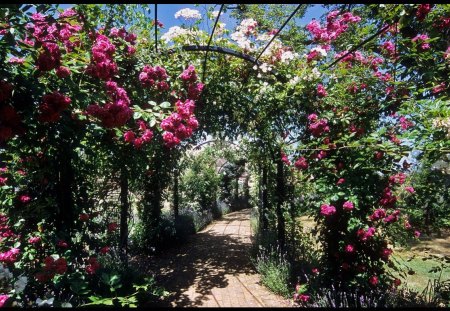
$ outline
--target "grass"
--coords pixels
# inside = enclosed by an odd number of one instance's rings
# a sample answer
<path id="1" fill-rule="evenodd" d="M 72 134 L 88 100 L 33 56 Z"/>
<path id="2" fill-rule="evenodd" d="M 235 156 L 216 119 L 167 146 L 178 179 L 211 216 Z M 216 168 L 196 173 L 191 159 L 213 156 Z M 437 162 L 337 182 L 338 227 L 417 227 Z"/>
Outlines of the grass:
<path id="1" fill-rule="evenodd" d="M 441 261 L 436 259 L 430 259 L 427 253 L 420 253 L 416 250 L 396 250 L 392 258 L 397 261 L 408 270 L 414 271 L 414 274 L 406 274 L 406 279 L 401 281 L 407 284 L 408 288 L 415 291 L 422 292 L 427 285 L 429 280 L 432 281 L 441 277 L 441 281 L 450 279 L 450 265 L 448 264 L 442 270 L 442 274 L 438 271 L 431 271 L 433 268 L 441 266 Z M 393 272 L 397 277 L 399 273 Z"/>

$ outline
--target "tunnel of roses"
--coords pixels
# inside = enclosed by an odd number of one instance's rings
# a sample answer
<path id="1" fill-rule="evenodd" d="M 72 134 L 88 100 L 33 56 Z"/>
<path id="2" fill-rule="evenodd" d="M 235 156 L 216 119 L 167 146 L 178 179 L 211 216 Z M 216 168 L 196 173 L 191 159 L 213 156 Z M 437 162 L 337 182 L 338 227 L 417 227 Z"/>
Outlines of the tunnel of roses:
<path id="1" fill-rule="evenodd" d="M 189 10 L 180 13 L 184 24 L 167 29 L 154 15 L 154 5 L 105 5 L 81 4 L 62 10 L 59 5 L 0 5 L 0 233 L 0 304 L 6 306 L 78 306 L 96 304 L 134 306 L 156 302 L 167 293 L 150 277 L 135 271 L 130 260 L 136 253 L 157 254 L 182 243 L 188 211 L 220 217 L 216 200 L 237 208 L 240 175 L 245 171 L 253 182 L 250 188 L 246 182 L 246 207 L 253 207 L 259 237 L 273 233 L 278 249 L 297 261 L 296 282 L 291 283 L 291 298 L 297 306 L 313 305 L 325 288 L 361 293 L 402 293 L 404 267 L 394 259 L 394 246 L 419 242 L 421 232 L 427 235 L 450 226 L 448 203 L 450 136 L 449 78 L 450 72 L 450 4 L 325 5 L 326 14 L 301 26 L 297 21 L 304 16 L 310 5 L 218 5 L 206 7 L 201 15 Z M 317 225 L 311 237 L 302 232 L 301 215 L 308 215 Z M 227 13 L 238 22 L 233 30 L 220 21 L 220 13 Z M 215 27 L 213 35 L 198 27 L 205 20 Z M 450 286 L 441 285 L 441 298 L 448 302 Z M 219 173 L 214 169 L 217 158 L 224 161 Z M 295 9 L 295 17 L 279 29 Z M 207 223 L 195 222 L 194 232 Z M 447 256 L 442 262 L 442 269 L 450 260 Z"/>

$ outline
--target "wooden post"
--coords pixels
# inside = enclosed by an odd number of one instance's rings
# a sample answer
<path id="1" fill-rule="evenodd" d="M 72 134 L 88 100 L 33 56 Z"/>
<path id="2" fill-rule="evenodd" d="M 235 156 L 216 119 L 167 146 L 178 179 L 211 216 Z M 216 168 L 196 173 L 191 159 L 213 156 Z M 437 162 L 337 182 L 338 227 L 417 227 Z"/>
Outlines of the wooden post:
<path id="1" fill-rule="evenodd" d="M 173 193 L 173 211 L 175 220 L 177 220 L 179 216 L 179 169 L 177 168 L 175 168 L 174 173 L 174 177 L 173 175 L 174 180 Z"/>
<path id="2" fill-rule="evenodd" d="M 285 191 L 284 174 L 284 170 L 283 163 L 280 158 L 276 161 L 277 167 L 276 184 L 277 196 L 276 194 L 277 200 L 276 210 L 277 220 L 277 233 L 279 245 L 283 249 L 285 245 L 285 221 L 283 213 L 282 206 L 285 200 Z"/>
<path id="3" fill-rule="evenodd" d="M 124 265 L 128 265 L 128 259 L 127 255 L 128 245 L 128 220 L 129 206 L 130 208 L 128 197 L 129 184 L 128 181 L 128 173 L 127 169 L 124 164 L 121 169 L 120 176 L 120 190 L 121 188 L 120 197 L 121 202 L 120 221 L 120 246 L 119 244 L 121 260 L 126 264 Z"/>
<path id="4" fill-rule="evenodd" d="M 262 229 L 267 231 L 268 227 L 267 211 L 268 209 L 268 188 L 267 190 L 268 184 L 267 186 L 268 180 L 268 168 L 266 163 L 263 163 L 262 172 L 262 196 L 261 215 L 260 213 Z"/>

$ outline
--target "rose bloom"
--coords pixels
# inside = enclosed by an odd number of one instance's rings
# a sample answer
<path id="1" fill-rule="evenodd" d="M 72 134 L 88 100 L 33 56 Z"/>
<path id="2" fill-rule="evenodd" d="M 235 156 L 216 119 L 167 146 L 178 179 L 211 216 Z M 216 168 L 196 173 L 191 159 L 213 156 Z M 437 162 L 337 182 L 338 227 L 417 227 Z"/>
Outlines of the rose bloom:
<path id="1" fill-rule="evenodd" d="M 415 192 L 414 188 L 412 186 L 409 186 L 405 187 L 405 190 L 412 194 L 416 193 Z"/>
<path id="2" fill-rule="evenodd" d="M 343 205 L 343 209 L 349 211 L 350 211 L 354 208 L 354 204 L 350 201 L 346 201 Z"/>
<path id="3" fill-rule="evenodd" d="M 85 213 L 81 213 L 83 214 L 80 214 L 79 219 L 82 221 L 88 221 L 89 219 L 89 215 Z"/>
<path id="4" fill-rule="evenodd" d="M 321 214 L 327 216 L 333 215 L 336 212 L 336 208 L 335 207 L 331 205 L 324 204 L 322 205 L 321 206 Z"/>
<path id="5" fill-rule="evenodd" d="M 19 198 L 19 199 L 21 202 L 26 204 L 27 203 L 32 199 L 27 195 L 21 195 Z"/>
<path id="6" fill-rule="evenodd" d="M 302 302 L 306 302 L 308 301 L 310 297 L 309 295 L 301 294 L 298 296 L 298 299 L 302 301 Z"/>
<path id="7" fill-rule="evenodd" d="M 349 244 L 345 247 L 345 251 L 348 253 L 353 253 L 355 249 L 353 245 Z"/>
<path id="8" fill-rule="evenodd" d="M 376 286 L 378 283 L 378 277 L 376 276 L 371 276 L 369 279 L 369 283 L 374 286 Z"/>
<path id="9" fill-rule="evenodd" d="M 103 247 L 100 249 L 100 253 L 103 254 L 105 254 L 109 252 L 110 251 L 110 247 L 106 246 L 104 247 Z"/>
<path id="10" fill-rule="evenodd" d="M 66 242 L 63 240 L 59 240 L 57 243 L 57 245 L 58 247 L 67 248 L 68 246 L 67 242 Z"/>
<path id="11" fill-rule="evenodd" d="M 118 228 L 118 224 L 116 223 L 112 223 L 108 224 L 108 231 L 110 232 L 114 231 Z"/>
<path id="12" fill-rule="evenodd" d="M 27 241 L 31 244 L 35 244 L 40 242 L 41 240 L 41 238 L 37 236 L 36 237 L 32 237 Z"/>

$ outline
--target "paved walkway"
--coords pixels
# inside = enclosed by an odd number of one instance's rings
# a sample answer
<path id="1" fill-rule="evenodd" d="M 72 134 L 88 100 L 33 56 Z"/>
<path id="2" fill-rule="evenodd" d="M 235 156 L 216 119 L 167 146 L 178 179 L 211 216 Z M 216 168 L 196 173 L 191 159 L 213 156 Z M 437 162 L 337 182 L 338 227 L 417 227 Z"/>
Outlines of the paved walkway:
<path id="1" fill-rule="evenodd" d="M 148 268 L 155 272 L 160 284 L 171 293 L 170 297 L 166 298 L 168 306 L 181 307 L 290 307 L 290 302 L 273 294 L 260 284 L 260 278 L 250 262 L 249 255 L 251 245 L 250 208 L 238 212 L 234 212 L 224 216 L 221 220 L 215 221 L 202 231 L 192 236 L 188 243 L 179 248 L 168 251 L 148 263 Z"/>

